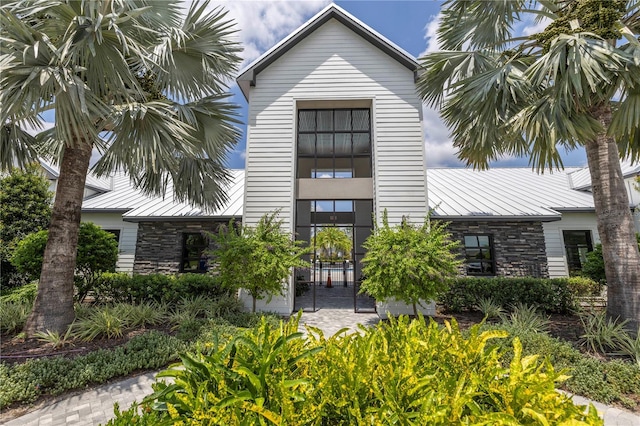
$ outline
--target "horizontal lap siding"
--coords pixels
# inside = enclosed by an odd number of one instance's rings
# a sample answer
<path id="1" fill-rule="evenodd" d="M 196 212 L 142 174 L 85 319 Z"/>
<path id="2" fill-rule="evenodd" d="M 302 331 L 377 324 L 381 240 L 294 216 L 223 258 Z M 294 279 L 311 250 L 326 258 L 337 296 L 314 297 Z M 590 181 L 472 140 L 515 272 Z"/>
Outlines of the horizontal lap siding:
<path id="1" fill-rule="evenodd" d="M 387 209 L 391 223 L 398 223 L 404 215 L 420 221 L 427 211 L 423 159 L 423 143 L 420 116 L 421 104 L 415 93 L 413 73 L 338 22 L 332 20 L 317 30 L 257 75 L 256 85 L 250 91 L 244 222 L 251 225 L 256 223 L 262 214 L 280 208 L 287 229 L 292 230 L 294 178 L 295 109 L 297 100 L 327 100 L 364 99 L 373 100 L 373 123 L 376 208 L 378 214 Z"/>
<path id="2" fill-rule="evenodd" d="M 591 230 L 594 245 L 599 242 L 599 236 L 597 230 L 597 226 L 595 213 L 563 213 L 560 221 L 542 223 L 545 237 L 545 246 L 547 255 L 549 274 L 550 278 L 568 276 L 566 255 L 562 233 L 563 230 Z"/>

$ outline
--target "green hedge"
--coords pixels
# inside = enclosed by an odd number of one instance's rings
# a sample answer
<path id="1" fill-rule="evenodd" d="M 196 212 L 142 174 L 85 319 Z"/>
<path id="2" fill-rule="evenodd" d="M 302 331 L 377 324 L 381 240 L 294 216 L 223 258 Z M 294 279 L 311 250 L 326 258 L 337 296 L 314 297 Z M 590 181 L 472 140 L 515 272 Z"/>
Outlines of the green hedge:
<path id="1" fill-rule="evenodd" d="M 150 301 L 169 303 L 174 303 L 186 298 L 191 298 L 195 296 L 204 296 L 212 298 L 217 298 L 228 293 L 221 286 L 219 280 L 211 275 L 201 274 L 186 274 L 170 275 L 162 274 L 136 275 L 130 276 L 125 273 L 103 273 L 95 282 L 93 293 L 97 302 L 129 302 L 138 303 Z"/>
<path id="2" fill-rule="evenodd" d="M 522 304 L 538 306 L 550 313 L 568 313 L 576 308 L 577 298 L 586 286 L 583 282 L 585 278 L 556 278 L 552 279 L 536 278 L 495 278 L 461 277 L 454 280 L 448 290 L 439 296 L 439 302 L 450 312 L 460 312 L 464 310 L 474 310 L 480 300 L 491 298 L 499 305 L 507 309 L 518 304 Z"/>

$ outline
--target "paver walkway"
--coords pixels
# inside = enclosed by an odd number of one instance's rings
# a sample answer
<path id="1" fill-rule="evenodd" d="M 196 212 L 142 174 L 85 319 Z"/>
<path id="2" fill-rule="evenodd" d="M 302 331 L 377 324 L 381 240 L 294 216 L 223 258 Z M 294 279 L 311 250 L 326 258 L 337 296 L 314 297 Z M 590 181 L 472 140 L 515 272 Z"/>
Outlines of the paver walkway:
<path id="1" fill-rule="evenodd" d="M 121 409 L 127 408 L 135 400 L 139 401 L 145 396 L 152 392 L 151 385 L 154 380 L 155 373 L 148 373 L 119 382 L 99 387 L 81 394 L 61 399 L 44 407 L 2 424 L 9 426 L 35 426 L 94 425 L 103 424 L 113 417 L 113 403 L 118 402 Z M 376 314 L 355 314 L 352 309 L 333 309 L 321 308 L 316 312 L 303 314 L 301 322 L 321 329 L 328 336 L 343 328 L 357 331 L 357 325 L 361 324 L 369 326 L 378 323 L 378 318 Z M 640 426 L 640 415 L 601 404 L 593 403 L 604 418 L 606 426 Z M 585 405 L 590 401 L 578 396 L 574 396 L 574 402 Z"/>

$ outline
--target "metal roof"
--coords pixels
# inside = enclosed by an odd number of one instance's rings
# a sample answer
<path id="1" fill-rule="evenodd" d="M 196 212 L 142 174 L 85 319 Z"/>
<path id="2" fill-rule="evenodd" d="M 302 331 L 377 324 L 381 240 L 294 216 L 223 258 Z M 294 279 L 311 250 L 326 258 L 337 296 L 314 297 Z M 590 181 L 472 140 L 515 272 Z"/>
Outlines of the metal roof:
<path id="1" fill-rule="evenodd" d="M 214 211 L 206 211 L 202 208 L 193 206 L 188 203 L 174 201 L 173 192 L 173 182 L 168 182 L 167 193 L 164 197 L 144 195 L 141 191 L 133 187 L 128 176 L 121 173 L 112 176 L 113 190 L 84 200 L 82 208 L 82 212 L 123 212 L 123 219 L 127 221 L 139 221 L 148 220 L 222 218 L 241 217 L 243 212 L 244 178 L 244 170 L 230 170 L 232 178 L 231 183 L 226 189 L 228 200 L 222 207 Z"/>
<path id="2" fill-rule="evenodd" d="M 435 169 L 427 169 L 428 202 L 430 208 L 434 210 L 433 216 L 449 219 L 471 219 L 475 220 L 506 219 L 522 220 L 529 219 L 552 221 L 560 219 L 561 211 L 594 211 L 594 205 L 591 193 L 571 189 L 568 174 L 581 169 L 564 169 L 566 171 L 540 174 L 527 168 L 496 168 L 485 171 L 478 171 L 470 169 Z"/>
<path id="3" fill-rule="evenodd" d="M 111 190 L 111 184 L 109 178 L 98 178 L 90 172 L 86 175 L 86 181 L 85 186 L 89 188 L 93 189 L 99 192 L 103 192 Z M 59 179 L 59 167 L 51 162 L 40 157 L 40 164 L 47 173 L 51 179 Z"/>
<path id="4" fill-rule="evenodd" d="M 570 184 L 573 189 L 591 191 L 591 180 L 589 168 L 585 167 L 569 174 Z M 623 160 L 620 162 L 623 178 L 625 178 L 640 175 L 640 163 L 634 164 L 628 160 Z"/>
<path id="5" fill-rule="evenodd" d="M 415 57 L 398 46 L 385 37 L 368 26 L 340 7 L 332 3 L 326 7 L 293 32 L 263 54 L 246 67 L 240 71 L 236 80 L 247 100 L 249 99 L 249 87 L 256 85 L 256 76 L 263 70 L 313 32 L 331 19 L 335 19 L 415 73 L 420 65 Z"/>

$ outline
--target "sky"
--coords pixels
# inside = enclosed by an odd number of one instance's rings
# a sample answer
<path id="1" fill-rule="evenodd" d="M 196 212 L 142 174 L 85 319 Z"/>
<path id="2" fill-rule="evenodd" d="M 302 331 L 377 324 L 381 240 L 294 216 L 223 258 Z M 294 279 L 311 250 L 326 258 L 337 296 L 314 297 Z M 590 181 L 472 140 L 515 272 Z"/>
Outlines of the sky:
<path id="1" fill-rule="evenodd" d="M 439 10 L 442 3 L 438 1 L 412 0 L 399 1 L 379 0 L 337 0 L 335 3 L 412 55 L 419 57 L 430 51 L 438 50 L 435 35 Z M 238 36 L 244 47 L 242 68 L 250 63 L 275 44 L 292 32 L 331 2 L 327 0 L 298 0 L 294 1 L 274 0 L 220 0 L 213 2 L 226 8 L 229 12 L 229 17 L 234 19 L 239 30 Z M 427 167 L 464 167 L 463 163 L 456 158 L 455 151 L 449 138 L 449 132 L 440 119 L 438 112 L 425 107 L 423 113 L 424 133 L 427 156 Z M 246 125 L 241 125 L 242 136 L 234 151 L 230 152 L 228 164 L 231 168 L 244 168 L 246 147 Z M 240 106 L 241 120 L 246 123 L 247 119 L 247 103 L 236 84 L 229 87 L 233 95 L 232 101 Z M 586 158 L 584 151 L 580 150 L 563 155 L 565 166 L 586 166 Z M 493 167 L 528 167 L 528 158 L 504 158 L 492 164 Z M 536 29 L 536 25 L 523 23 L 518 30 L 523 33 L 529 33 Z"/>

